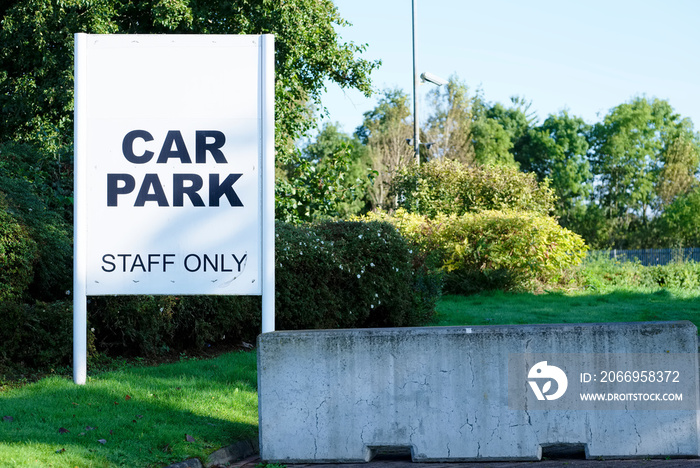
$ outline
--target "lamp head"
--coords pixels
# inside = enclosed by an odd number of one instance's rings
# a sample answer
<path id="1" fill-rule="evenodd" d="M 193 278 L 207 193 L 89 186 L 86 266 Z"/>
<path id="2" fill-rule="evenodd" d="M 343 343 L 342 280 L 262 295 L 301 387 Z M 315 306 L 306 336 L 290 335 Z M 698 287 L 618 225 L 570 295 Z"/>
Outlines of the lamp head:
<path id="1" fill-rule="evenodd" d="M 438 86 L 442 86 L 443 85 L 448 84 L 448 81 L 440 77 L 428 72 L 423 72 L 420 76 L 423 81 L 425 82 L 425 81 L 429 82 Z"/>

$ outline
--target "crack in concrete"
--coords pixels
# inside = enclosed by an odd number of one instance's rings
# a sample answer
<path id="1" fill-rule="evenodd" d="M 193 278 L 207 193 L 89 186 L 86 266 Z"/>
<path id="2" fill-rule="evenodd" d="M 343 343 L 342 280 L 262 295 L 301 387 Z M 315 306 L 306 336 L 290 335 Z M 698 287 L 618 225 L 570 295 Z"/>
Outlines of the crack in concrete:
<path id="1" fill-rule="evenodd" d="M 313 435 L 314 445 L 314 458 L 317 458 L 318 447 L 317 444 L 317 438 L 320 432 L 319 425 L 319 412 L 321 407 L 325 404 L 327 400 L 325 399 L 321 401 L 321 402 L 317 407 L 315 411 L 315 421 L 316 433 L 311 435 Z"/>
<path id="2" fill-rule="evenodd" d="M 415 380 L 408 381 L 399 387 L 398 386 L 399 389 L 404 390 L 407 385 L 410 384 L 414 384 L 420 386 L 428 386 L 429 388 L 429 384 L 427 380 L 427 377 L 425 377 L 423 382 L 422 382 Z"/>
<path id="3" fill-rule="evenodd" d="M 635 454 L 637 454 L 642 443 L 642 438 L 641 434 L 640 434 L 637 426 L 637 422 L 632 413 L 628 411 L 627 415 L 628 414 L 632 421 L 632 426 L 636 434 L 639 441 L 635 446 Z M 626 403 L 625 408 L 627 411 L 627 405 Z"/>
<path id="4" fill-rule="evenodd" d="M 469 354 L 467 354 L 469 366 L 469 369 L 471 377 L 471 384 L 470 382 L 472 389 L 474 386 L 475 380 L 473 364 L 472 356 Z"/>
<path id="5" fill-rule="evenodd" d="M 467 417 L 466 423 L 461 426 L 460 425 L 459 432 L 462 436 L 463 435 L 462 430 L 465 426 L 469 426 L 470 428 L 470 432 L 473 433 L 474 429 L 473 424 L 469 423 L 469 418 Z"/>

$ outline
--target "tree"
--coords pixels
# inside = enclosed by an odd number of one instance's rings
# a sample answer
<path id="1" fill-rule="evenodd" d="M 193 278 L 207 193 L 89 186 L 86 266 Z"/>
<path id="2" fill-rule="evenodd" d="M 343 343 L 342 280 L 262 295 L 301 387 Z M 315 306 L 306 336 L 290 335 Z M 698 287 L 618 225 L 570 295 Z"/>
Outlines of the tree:
<path id="1" fill-rule="evenodd" d="M 501 104 L 497 103 L 487 109 L 485 113 L 487 118 L 496 120 L 506 131 L 509 135 L 514 146 L 516 146 L 518 140 L 524 136 L 529 128 L 533 127 L 538 120 L 534 112 L 530 111 L 531 102 L 520 96 L 511 96 L 511 106 L 507 108 Z"/>
<path id="2" fill-rule="evenodd" d="M 408 166 L 414 163 L 414 148 L 406 143 L 412 134 L 412 123 L 410 119 L 411 114 L 408 95 L 399 89 L 393 90 L 385 90 L 376 107 L 372 110 L 365 113 L 363 124 L 356 129 L 356 134 L 360 141 L 369 147 L 373 163 L 372 167 L 377 173 L 373 193 L 373 207 L 381 207 L 388 203 L 387 197 L 391 181 L 400 169 Z"/>
<path id="3" fill-rule="evenodd" d="M 446 85 L 436 88 L 429 93 L 429 98 L 434 112 L 427 121 L 426 140 L 434 143 L 434 148 L 431 153 L 434 158 L 444 158 L 453 159 L 465 163 L 472 163 L 475 159 L 474 145 L 472 139 L 472 127 L 474 115 L 472 109 L 474 101 L 477 97 L 470 97 L 468 87 L 455 76 L 451 76 Z"/>
<path id="4" fill-rule="evenodd" d="M 524 136 L 536 120 L 535 116 L 529 111 L 530 103 L 520 97 L 511 97 L 512 106 L 508 108 L 499 103 L 491 105 L 480 100 L 475 103 L 475 118 L 472 128 L 472 134 L 475 151 L 475 162 L 484 165 L 496 165 L 517 167 L 514 154 Z"/>
<path id="5" fill-rule="evenodd" d="M 555 212 L 563 226 L 570 227 L 585 209 L 585 204 L 592 189 L 592 175 L 587 157 L 589 146 L 587 139 L 591 128 L 581 118 L 569 115 L 565 110 L 556 115 L 550 115 L 541 126 L 530 128 L 521 139 L 515 158 L 523 171 L 535 173 L 540 181 L 548 179 L 557 199 Z"/>
<path id="6" fill-rule="evenodd" d="M 668 206 L 678 197 L 688 193 L 698 182 L 696 175 L 699 169 L 700 161 L 700 137 L 692 131 L 692 122 L 686 118 L 681 121 L 677 127 L 677 136 L 671 136 L 671 142 L 667 146 L 662 156 L 663 166 L 659 172 L 656 184 L 656 190 L 661 208 Z"/>
<path id="7" fill-rule="evenodd" d="M 677 197 L 665 210 L 659 219 L 658 224 L 661 232 L 660 237 L 667 247 L 697 247 L 700 243 L 700 186 L 696 185 L 695 189 L 685 194 Z"/>
<path id="8" fill-rule="evenodd" d="M 487 166 L 502 166 L 515 167 L 516 163 L 511 152 L 513 146 L 510 136 L 503 126 L 495 120 L 479 116 L 473 124 L 471 131 L 475 153 L 474 160 L 476 164 Z"/>
<path id="9" fill-rule="evenodd" d="M 605 211 L 607 219 L 616 220 L 620 228 L 626 231 L 635 219 L 639 219 L 642 225 L 646 225 L 650 215 L 658 204 L 656 191 L 658 176 L 664 165 L 664 156 L 668 156 L 671 166 L 683 140 L 678 140 L 679 136 L 687 133 L 687 124 L 675 113 L 667 101 L 640 97 L 615 107 L 605 116 L 604 120 L 593 127 L 591 148 L 589 154 L 597 181 L 596 186 L 596 201 Z M 671 167 L 667 171 L 666 180 L 670 174 Z"/>
<path id="10" fill-rule="evenodd" d="M 286 167 L 297 167 L 299 162 L 294 142 L 315 125 L 313 109 L 319 107 L 321 95 L 328 81 L 345 88 L 355 88 L 369 95 L 371 91 L 369 75 L 378 64 L 357 57 L 365 47 L 341 41 L 333 26 L 348 24 L 339 15 L 331 0 L 147 0 L 138 2 L 121 0 L 18 0 L 7 6 L 2 17 L 0 60 L 0 141 L 30 142 L 42 149 L 41 160 L 54 159 L 54 164 L 41 163 L 58 175 L 57 184 L 72 188 L 73 82 L 73 35 L 77 32 L 97 33 L 248 34 L 275 34 L 275 110 L 277 163 Z M 304 178 L 287 177 L 286 184 L 278 184 L 277 200 L 284 202 L 296 185 L 312 181 Z M 278 203 L 280 217 L 293 216 L 293 212 L 284 212 L 290 203 Z M 309 192 L 309 187 L 299 187 L 299 193 Z"/>
<path id="11" fill-rule="evenodd" d="M 302 156 L 308 163 L 308 168 L 313 168 L 313 172 L 324 176 L 318 182 L 319 189 L 326 188 L 325 198 L 321 193 L 313 194 L 313 199 L 323 199 L 327 201 L 328 211 L 317 214 L 339 216 L 343 218 L 359 214 L 371 204 L 370 192 L 372 185 L 374 174 L 371 168 L 372 163 L 368 147 L 362 145 L 356 136 L 354 137 L 339 131 L 337 124 L 326 123 L 314 141 L 305 146 L 302 151 Z"/>
<path id="12" fill-rule="evenodd" d="M 72 142 L 73 34 L 77 32 L 98 33 L 254 34 L 271 33 L 276 36 L 276 132 L 278 152 L 292 149 L 294 141 L 313 125 L 313 113 L 308 111 L 310 103 L 319 106 L 321 94 L 329 80 L 345 88 L 356 88 L 368 95 L 371 91 L 369 73 L 379 64 L 355 57 L 365 48 L 351 43 L 342 43 L 333 25 L 347 25 L 330 0 L 146 0 L 142 1 L 106 0 L 97 2 L 86 0 L 20 0 L 14 2 L 4 11 L 0 33 L 0 117 L 0 141 L 14 140 L 68 145 Z"/>

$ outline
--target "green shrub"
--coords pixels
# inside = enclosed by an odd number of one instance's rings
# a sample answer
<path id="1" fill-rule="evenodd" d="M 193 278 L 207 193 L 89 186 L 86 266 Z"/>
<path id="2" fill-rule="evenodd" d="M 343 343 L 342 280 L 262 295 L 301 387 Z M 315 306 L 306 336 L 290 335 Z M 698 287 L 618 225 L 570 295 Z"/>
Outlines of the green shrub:
<path id="1" fill-rule="evenodd" d="M 4 196 L 0 192 L 0 302 L 12 300 L 17 301 L 21 300 L 33 278 L 33 265 L 36 259 L 37 251 L 36 243 L 30 237 L 25 227 L 17 223 L 14 217 L 7 211 Z"/>
<path id="2" fill-rule="evenodd" d="M 253 342 L 260 329 L 260 298 L 236 296 L 98 296 L 89 298 L 88 317 L 94 330 L 97 349 L 109 355 L 136 356 L 156 356 L 174 352 L 204 350 L 212 345 L 227 343 L 238 344 L 242 341 Z"/>
<path id="3" fill-rule="evenodd" d="M 309 225 L 295 226 L 287 224 L 277 224 L 276 265 L 276 294 L 277 328 L 283 329 L 409 326 L 425 324 L 431 319 L 440 290 L 441 276 L 432 272 L 417 254 L 413 252 L 406 242 L 391 224 L 380 222 L 332 222 L 328 221 Z"/>
<path id="4" fill-rule="evenodd" d="M 533 291 L 542 287 L 562 284 L 573 278 L 572 268 L 579 264 L 585 256 L 586 247 L 581 237 L 559 226 L 553 218 L 536 213 L 519 211 L 487 211 L 457 215 L 439 214 L 432 219 L 399 209 L 393 216 L 380 213 L 369 215 L 369 219 L 384 219 L 393 223 L 404 236 L 420 247 L 423 252 L 435 254 L 446 273 L 445 286 L 447 291 L 461 294 L 493 289 Z"/>
<path id="5" fill-rule="evenodd" d="M 154 356 L 168 351 L 174 331 L 173 314 L 175 299 L 169 296 L 98 296 L 88 298 L 88 319 L 95 333 L 96 345 L 98 350 L 109 355 Z"/>
<path id="6" fill-rule="evenodd" d="M 431 319 L 441 288 L 441 275 L 429 269 L 423 256 L 413 252 L 393 226 L 387 223 L 328 222 L 300 225 L 278 223 L 276 229 L 276 328 L 283 329 L 336 328 L 423 325 Z M 98 350 L 113 355 L 152 356 L 174 351 L 204 349 L 211 344 L 253 342 L 260 331 L 261 319 L 260 297 L 230 296 L 110 296 L 106 297 L 91 297 L 88 306 L 88 317 L 94 330 Z"/>
<path id="7" fill-rule="evenodd" d="M 31 298 L 46 301 L 64 300 L 67 291 L 72 290 L 72 225 L 58 214 L 50 209 L 47 205 L 33 190 L 32 184 L 26 180 L 7 177 L 0 175 L 0 193 L 4 198 L 2 209 L 14 219 L 26 232 L 37 250 L 33 267 L 33 276 L 25 291 Z M 24 256 L 33 255 L 32 246 L 27 244 L 29 250 Z"/>
<path id="8" fill-rule="evenodd" d="M 639 262 L 623 261 L 623 262 L 610 258 L 606 255 L 589 255 L 584 262 L 580 272 L 580 283 L 585 287 L 594 291 L 603 292 L 624 287 L 636 288 L 641 287 L 654 287 L 655 285 L 648 272 Z"/>
<path id="9" fill-rule="evenodd" d="M 47 369 L 51 367 L 66 366 L 71 363 L 73 338 L 72 313 L 72 301 L 57 301 L 49 303 L 39 302 L 32 304 L 25 304 L 9 301 L 0 301 L 0 313 L 3 323 L 0 329 L 0 371 L 10 369 Z M 88 334 L 89 353 L 94 353 L 92 333 Z"/>
<path id="10" fill-rule="evenodd" d="M 695 289 L 700 288 L 700 263 L 690 261 L 686 262 L 682 261 L 676 261 L 665 265 L 649 267 L 653 279 L 658 286 L 673 289 Z"/>
<path id="11" fill-rule="evenodd" d="M 485 167 L 464 165 L 457 161 L 446 159 L 440 159 L 418 166 L 412 166 L 400 172 L 392 181 L 391 193 L 396 199 L 400 207 L 411 213 L 421 214 L 433 219 L 439 214 L 462 214 L 487 210 L 518 210 L 535 212 L 545 215 L 554 211 L 554 193 L 546 183 L 538 183 L 534 173 L 524 173 L 515 168 L 507 167 Z"/>
<path id="12" fill-rule="evenodd" d="M 644 266 L 638 261 L 620 261 L 610 258 L 605 253 L 594 256 L 589 256 L 584 263 L 580 273 L 580 283 L 587 288 L 601 292 L 606 292 L 616 289 L 624 289 L 637 290 L 641 289 L 656 290 L 663 288 L 678 290 L 688 290 L 700 288 L 700 263 L 680 260 L 672 262 L 666 265 L 652 266 Z"/>
<path id="13" fill-rule="evenodd" d="M 73 145 L 66 146 L 46 145 L 52 149 L 50 151 L 42 150 L 33 144 L 11 142 L 0 143 L 0 173 L 9 178 L 18 179 L 28 182 L 32 193 L 39 197 L 49 210 L 64 218 L 68 223 L 72 223 L 73 215 L 73 205 L 72 201 L 73 189 Z"/>
<path id="14" fill-rule="evenodd" d="M 181 349 L 188 348 L 203 349 L 213 344 L 230 343 L 239 344 L 243 341 L 254 343 L 261 329 L 261 297 L 243 296 L 181 296 L 174 311 L 176 324 L 173 347 Z"/>

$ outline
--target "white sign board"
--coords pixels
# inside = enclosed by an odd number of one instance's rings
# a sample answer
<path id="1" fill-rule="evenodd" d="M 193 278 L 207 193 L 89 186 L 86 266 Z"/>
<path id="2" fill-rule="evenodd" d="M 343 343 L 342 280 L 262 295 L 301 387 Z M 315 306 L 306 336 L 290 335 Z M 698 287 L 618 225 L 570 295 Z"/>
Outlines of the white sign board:
<path id="1" fill-rule="evenodd" d="M 264 284 L 274 273 L 264 271 L 266 262 L 274 268 L 274 230 L 274 41 L 272 36 L 198 35 L 97 35 L 77 34 L 75 79 L 76 151 L 75 195 L 76 203 L 75 275 L 76 293 L 83 283 L 85 295 L 130 294 L 198 294 L 263 295 Z"/>

